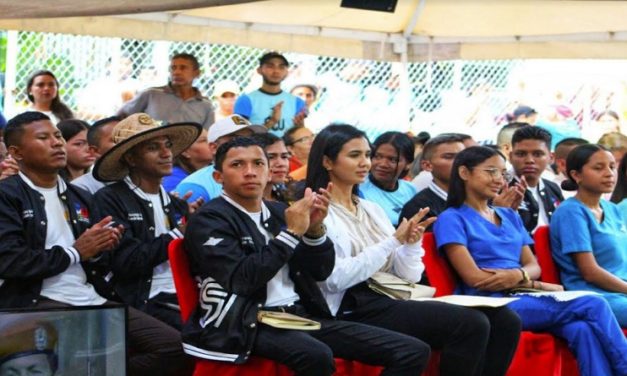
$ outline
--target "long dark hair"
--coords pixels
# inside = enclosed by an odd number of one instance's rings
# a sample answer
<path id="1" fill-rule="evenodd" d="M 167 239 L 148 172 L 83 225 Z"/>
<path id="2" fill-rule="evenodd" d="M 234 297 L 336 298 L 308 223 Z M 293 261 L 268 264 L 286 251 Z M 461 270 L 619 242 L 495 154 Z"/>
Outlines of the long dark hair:
<path id="1" fill-rule="evenodd" d="M 57 127 L 60 131 L 66 143 L 75 136 L 82 131 L 89 131 L 89 124 L 84 121 L 76 119 L 66 119 L 68 120 L 63 120 L 58 123 Z M 67 165 L 63 169 L 59 171 L 59 175 L 67 182 L 71 182 L 71 177 Z M 85 169 L 85 173 L 89 171 L 89 169 Z"/>
<path id="2" fill-rule="evenodd" d="M 26 89 L 26 93 L 29 100 L 34 104 L 34 98 L 30 92 L 35 79 L 37 77 L 46 75 L 54 79 L 57 87 L 57 95 L 53 99 L 51 103 L 51 112 L 60 120 L 64 120 L 74 118 L 74 115 L 67 105 L 66 105 L 60 100 L 59 93 L 59 83 L 57 79 L 54 74 L 50 71 L 46 70 L 38 70 L 32 74 L 29 78 L 27 82 Z"/>
<path id="3" fill-rule="evenodd" d="M 414 143 L 410 137 L 403 133 L 395 131 L 390 131 L 382 134 L 376 138 L 372 145 L 372 154 L 374 155 L 380 146 L 386 144 L 390 144 L 396 151 L 399 157 L 404 157 L 408 167 L 414 162 L 414 153 L 415 147 Z M 403 178 L 408 174 L 410 168 L 406 168 L 399 176 L 399 180 Z M 396 166 L 398 169 L 398 161 Z"/>
<path id="4" fill-rule="evenodd" d="M 585 144 L 576 147 L 570 151 L 566 159 L 566 175 L 568 179 L 562 182 L 561 185 L 562 189 L 570 191 L 574 191 L 578 189 L 578 185 L 575 181 L 571 174 L 571 171 L 581 172 L 583 168 L 589 161 L 592 155 L 599 151 L 608 151 L 606 147 L 596 144 Z"/>
<path id="5" fill-rule="evenodd" d="M 495 149 L 483 146 L 473 146 L 463 150 L 457 154 L 452 167 L 446 206 L 449 207 L 460 207 L 464 202 L 466 198 L 465 183 L 459 173 L 459 169 L 463 166 L 470 170 L 471 170 L 488 159 L 494 156 L 499 156 L 505 160 L 505 158 L 500 152 Z"/>
<path id="6" fill-rule="evenodd" d="M 620 203 L 624 199 L 627 197 L 627 153 L 625 153 L 622 158 L 619 165 L 618 170 L 617 183 L 614 191 L 611 197 L 611 201 L 616 203 Z"/>
<path id="7" fill-rule="evenodd" d="M 343 146 L 352 139 L 361 138 L 368 140 L 366 134 L 362 131 L 353 126 L 345 124 L 338 124 L 336 125 L 330 125 L 324 128 L 314 139 L 308 159 L 306 182 L 306 186 L 316 191 L 320 188 L 326 188 L 330 180 L 328 171 L 324 168 L 323 163 L 324 156 L 335 162 Z M 358 185 L 353 186 L 353 193 L 357 195 L 358 189 Z"/>

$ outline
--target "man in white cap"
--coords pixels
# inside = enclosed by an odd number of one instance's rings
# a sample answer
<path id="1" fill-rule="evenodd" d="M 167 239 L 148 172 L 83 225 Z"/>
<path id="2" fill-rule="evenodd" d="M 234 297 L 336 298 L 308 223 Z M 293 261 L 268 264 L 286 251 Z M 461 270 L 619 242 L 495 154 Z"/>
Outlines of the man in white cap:
<path id="1" fill-rule="evenodd" d="M 94 168 L 94 178 L 106 182 L 117 182 L 99 190 L 94 197 L 99 213 L 108 213 L 118 225 L 123 225 L 126 231 L 118 246 L 111 251 L 111 281 L 117 293 L 124 302 L 157 318 L 177 329 L 181 329 L 181 318 L 167 252 L 169 243 L 175 239 L 182 238 L 185 230 L 185 219 L 189 210 L 187 203 L 167 193 L 161 184 L 162 178 L 172 173 L 173 158 L 189 147 L 200 135 L 202 128 L 198 123 L 179 123 L 162 126 L 146 114 L 139 113 L 129 116 L 114 127 L 112 135 L 115 145 L 99 159 Z"/>
<path id="2" fill-rule="evenodd" d="M 187 202 L 193 202 L 201 198 L 206 202 L 221 195 L 222 191 L 222 185 L 216 182 L 213 177 L 214 165 L 212 164 L 193 173 L 180 182 L 174 190 L 181 198 L 191 192 Z M 238 115 L 232 115 L 214 123 L 209 129 L 208 136 L 208 140 L 212 155 L 214 155 L 219 146 L 237 136 L 249 136 L 255 133 L 264 133 L 268 131 L 265 127 L 251 124 L 248 120 Z"/>

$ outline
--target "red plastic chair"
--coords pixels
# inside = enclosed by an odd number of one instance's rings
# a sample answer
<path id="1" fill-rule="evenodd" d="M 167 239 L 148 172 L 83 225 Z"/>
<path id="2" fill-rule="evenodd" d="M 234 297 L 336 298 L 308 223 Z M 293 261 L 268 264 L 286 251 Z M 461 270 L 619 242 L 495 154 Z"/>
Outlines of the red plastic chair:
<path id="1" fill-rule="evenodd" d="M 546 282 L 560 284 L 560 278 L 559 271 L 552 257 L 550 242 L 549 226 L 542 226 L 537 229 L 533 236 L 534 240 L 534 250 L 539 265 L 542 271 L 541 273 L 540 280 Z"/>
<path id="2" fill-rule="evenodd" d="M 189 260 L 185 252 L 182 239 L 176 239 L 170 242 L 168 249 L 168 254 L 183 321 L 187 321 L 198 304 L 199 287 L 192 277 L 189 271 Z M 292 371 L 285 366 L 271 360 L 258 357 L 251 357 L 246 363 L 238 365 L 230 363 L 214 361 L 203 359 L 197 359 L 193 376 L 257 376 L 261 375 L 276 376 L 284 376 L 293 375 Z M 336 359 L 336 376 L 348 376 L 352 375 L 369 376 L 379 375 L 383 371 L 381 367 L 367 365 L 358 362 Z M 436 373 L 429 373 L 428 375 L 436 376 Z M 432 364 L 429 369 L 433 369 Z"/>
<path id="3" fill-rule="evenodd" d="M 523 331 L 517 349 L 507 374 L 509 376 L 525 376 L 529 375 L 540 376 L 562 376 L 562 351 L 568 351 L 564 343 L 551 335 L 546 333 L 538 333 Z M 427 277 L 431 285 L 436 288 L 436 296 L 449 295 L 454 292 L 457 282 L 456 275 L 446 259 L 438 254 L 433 233 L 425 233 L 423 237 L 423 246 L 425 253 L 423 260 Z"/>

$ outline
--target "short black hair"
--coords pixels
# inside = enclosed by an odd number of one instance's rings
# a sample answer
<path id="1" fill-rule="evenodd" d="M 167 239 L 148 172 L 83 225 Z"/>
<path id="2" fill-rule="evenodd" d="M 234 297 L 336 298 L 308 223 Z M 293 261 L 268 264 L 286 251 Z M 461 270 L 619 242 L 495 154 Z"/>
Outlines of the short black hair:
<path id="1" fill-rule="evenodd" d="M 432 156 L 435 150 L 439 145 L 451 143 L 463 143 L 464 138 L 462 138 L 459 134 L 453 133 L 444 133 L 431 138 L 425 143 L 423 147 L 421 156 L 421 160 L 429 160 Z"/>
<path id="2" fill-rule="evenodd" d="M 532 126 L 528 125 L 517 129 L 513 134 L 511 139 L 511 143 L 512 147 L 517 143 L 521 142 L 525 140 L 536 140 L 544 142 L 548 150 L 551 150 L 552 136 L 547 130 L 537 126 Z"/>
<path id="3" fill-rule="evenodd" d="M 197 70 L 201 67 L 197 59 L 194 55 L 187 53 L 176 53 L 170 58 L 170 62 L 171 61 L 175 59 L 184 59 L 190 61 L 195 69 Z"/>
<path id="4" fill-rule="evenodd" d="M 573 147 L 590 143 L 582 138 L 571 137 L 560 140 L 555 146 L 555 159 L 564 159 L 568 156 L 568 152 L 572 151 L 572 147 Z"/>
<path id="5" fill-rule="evenodd" d="M 94 122 L 88 130 L 87 135 L 87 141 L 90 146 L 94 146 L 99 147 L 102 130 L 103 127 L 108 124 L 114 122 L 118 122 L 122 120 L 119 116 L 111 116 Z"/>
<path id="6" fill-rule="evenodd" d="M 43 113 L 36 111 L 28 111 L 14 117 L 7 122 L 7 125 L 4 131 L 4 140 L 7 147 L 12 146 L 18 146 L 21 142 L 22 137 L 24 133 L 24 126 L 37 121 L 48 120 L 50 121 L 50 117 Z"/>
<path id="7" fill-rule="evenodd" d="M 260 133 L 251 135 L 249 138 L 251 138 L 254 140 L 265 150 L 265 148 L 279 141 L 283 141 L 284 142 L 282 138 L 272 133 L 267 132 L 269 133 Z"/>
<path id="8" fill-rule="evenodd" d="M 295 140 L 293 138 L 294 133 L 295 133 L 299 130 L 304 128 L 306 127 L 296 125 L 287 129 L 284 133 L 282 137 L 284 142 L 286 146 L 290 146 L 294 144 Z"/>
<path id="9" fill-rule="evenodd" d="M 214 166 L 215 170 L 222 172 L 223 163 L 229 150 L 236 147 L 246 148 L 250 147 L 257 146 L 264 150 L 264 146 L 258 141 L 250 137 L 236 137 L 219 146 L 216 152 L 214 160 Z M 265 150 L 264 155 L 265 157 Z"/>
<path id="10" fill-rule="evenodd" d="M 259 66 L 261 66 L 265 64 L 270 60 L 274 58 L 277 58 L 282 60 L 286 66 L 289 66 L 289 63 L 285 56 L 280 53 L 276 51 L 271 51 L 262 55 L 259 60 Z"/>
<path id="11" fill-rule="evenodd" d="M 505 144 L 511 144 L 511 139 L 514 132 L 518 129 L 529 125 L 528 123 L 520 122 L 513 122 L 508 124 L 507 124 L 500 129 L 497 135 L 497 139 L 496 141 L 498 146 Z"/>

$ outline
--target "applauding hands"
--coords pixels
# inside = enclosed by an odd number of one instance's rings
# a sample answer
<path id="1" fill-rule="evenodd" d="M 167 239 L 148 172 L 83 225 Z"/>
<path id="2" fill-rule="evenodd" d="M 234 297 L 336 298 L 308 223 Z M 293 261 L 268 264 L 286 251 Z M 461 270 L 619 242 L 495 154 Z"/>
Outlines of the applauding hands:
<path id="1" fill-rule="evenodd" d="M 410 219 L 405 218 L 400 222 L 396 231 L 394 234 L 398 241 L 405 244 L 413 244 L 421 240 L 426 228 L 430 226 L 436 219 L 436 217 L 434 217 L 421 221 L 430 209 L 427 207 L 423 208 Z"/>

